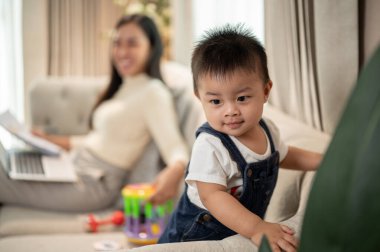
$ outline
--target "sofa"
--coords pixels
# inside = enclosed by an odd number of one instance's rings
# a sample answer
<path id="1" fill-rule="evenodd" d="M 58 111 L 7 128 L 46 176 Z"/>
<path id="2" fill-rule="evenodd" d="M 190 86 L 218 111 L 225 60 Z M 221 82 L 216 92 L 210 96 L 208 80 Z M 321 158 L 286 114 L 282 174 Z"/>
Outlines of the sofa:
<path id="1" fill-rule="evenodd" d="M 233 236 L 220 241 L 163 244 L 138 247 L 127 242 L 121 227 L 108 226 L 102 227 L 97 233 L 89 233 L 86 224 L 88 213 L 71 213 L 46 211 L 11 205 L 1 205 L 0 210 L 0 251 L 23 251 L 27 250 L 40 251 L 93 251 L 95 241 L 115 239 L 120 245 L 120 251 L 129 250 L 133 251 L 256 251 L 256 246 L 247 239 L 238 235 Z M 30 125 L 41 128 L 51 133 L 60 134 L 85 134 L 88 130 L 87 122 L 90 110 L 97 97 L 107 82 L 107 77 L 47 77 L 33 82 L 29 88 L 28 104 Z M 280 169 L 278 180 L 276 187 L 265 217 L 268 221 L 285 223 L 294 228 L 299 236 L 304 211 L 309 191 L 313 180 L 314 172 L 303 172 Z M 192 78 L 188 68 L 173 62 L 166 62 L 162 68 L 164 80 L 172 90 L 177 110 L 180 127 L 188 145 L 192 145 L 196 128 L 205 120 L 199 103 L 192 93 Z M 299 121 L 287 115 L 271 105 L 267 104 L 264 110 L 264 116 L 274 121 L 278 126 L 285 142 L 292 145 L 320 152 L 324 152 L 330 141 L 330 136 L 314 129 Z M 152 141 L 142 157 L 134 165 L 144 167 L 130 177 L 131 182 L 148 182 L 152 180 L 163 165 L 156 147 Z M 108 216 L 116 209 L 121 209 L 120 200 L 113 207 L 94 213 L 100 218 Z"/>

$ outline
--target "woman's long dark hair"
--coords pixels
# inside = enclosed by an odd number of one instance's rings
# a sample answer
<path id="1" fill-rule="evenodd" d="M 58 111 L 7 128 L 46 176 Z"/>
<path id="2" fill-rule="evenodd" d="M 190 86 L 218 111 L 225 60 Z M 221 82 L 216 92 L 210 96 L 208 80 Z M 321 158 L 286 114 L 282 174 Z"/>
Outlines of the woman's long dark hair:
<path id="1" fill-rule="evenodd" d="M 150 42 L 150 53 L 145 70 L 146 74 L 153 78 L 160 79 L 164 84 L 162 77 L 160 69 L 160 62 L 163 51 L 163 47 L 160 35 L 158 30 L 153 20 L 149 17 L 144 15 L 138 14 L 124 16 L 120 19 L 116 25 L 116 30 L 125 25 L 129 23 L 133 23 L 139 26 L 144 32 Z M 89 120 L 89 125 L 92 129 L 92 122 L 93 114 L 96 108 L 103 102 L 113 97 L 120 87 L 123 81 L 122 77 L 118 72 L 114 64 L 113 59 L 111 59 L 111 77 L 110 82 L 108 86 L 99 98 L 96 103 L 91 112 Z"/>

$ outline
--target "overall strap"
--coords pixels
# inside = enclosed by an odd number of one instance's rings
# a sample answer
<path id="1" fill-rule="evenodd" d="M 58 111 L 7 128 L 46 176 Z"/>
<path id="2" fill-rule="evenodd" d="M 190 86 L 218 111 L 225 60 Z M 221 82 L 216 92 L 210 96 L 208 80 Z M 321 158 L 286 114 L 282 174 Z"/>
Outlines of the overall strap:
<path id="1" fill-rule="evenodd" d="M 217 137 L 218 137 L 229 152 L 232 158 L 235 162 L 237 162 L 239 168 L 243 171 L 247 164 L 244 158 L 240 152 L 235 144 L 228 135 L 225 134 L 215 130 L 206 122 L 196 131 L 196 136 L 197 138 L 200 133 L 204 132 L 208 133 Z"/>
<path id="2" fill-rule="evenodd" d="M 274 153 L 275 152 L 275 148 L 273 140 L 270 132 L 268 127 L 267 126 L 267 125 L 263 119 L 262 118 L 259 122 L 259 123 L 266 133 L 266 134 L 268 137 L 270 143 L 271 153 Z"/>
<path id="3" fill-rule="evenodd" d="M 197 138 L 200 133 L 204 132 L 208 133 L 217 137 L 218 137 L 229 152 L 232 158 L 238 165 L 242 170 L 246 167 L 247 163 L 235 144 L 228 135 L 225 134 L 215 130 L 210 126 L 208 122 L 206 122 L 201 127 L 200 126 L 196 132 L 196 136 Z M 270 143 L 271 153 L 275 153 L 275 148 L 273 140 L 270 132 L 268 127 L 263 119 L 262 118 L 259 122 L 260 125 L 264 130 L 268 137 Z"/>

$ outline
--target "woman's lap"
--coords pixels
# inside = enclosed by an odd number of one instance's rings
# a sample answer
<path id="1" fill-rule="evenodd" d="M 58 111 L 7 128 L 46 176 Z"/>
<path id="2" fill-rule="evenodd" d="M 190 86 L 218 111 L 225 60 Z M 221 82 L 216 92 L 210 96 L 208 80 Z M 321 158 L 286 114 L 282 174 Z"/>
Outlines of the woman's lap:
<path id="1" fill-rule="evenodd" d="M 99 160 L 86 150 L 80 150 L 75 153 L 73 162 L 77 169 L 78 173 L 78 181 L 73 183 L 69 182 L 43 182 L 14 180 L 9 178 L 4 169 L 0 169 L 0 203 L 13 204 L 49 210 L 72 211 L 91 211 L 105 208 L 113 204 L 120 194 L 120 190 L 126 174 L 126 171 L 108 164 Z"/>

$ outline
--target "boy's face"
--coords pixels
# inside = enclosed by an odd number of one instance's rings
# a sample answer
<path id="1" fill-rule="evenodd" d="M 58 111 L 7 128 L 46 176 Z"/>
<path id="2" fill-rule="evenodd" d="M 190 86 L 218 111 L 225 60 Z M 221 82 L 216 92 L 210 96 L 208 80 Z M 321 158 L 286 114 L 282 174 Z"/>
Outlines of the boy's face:
<path id="1" fill-rule="evenodd" d="M 249 72 L 237 70 L 221 78 L 207 74 L 199 78 L 198 83 L 198 91 L 197 95 L 201 102 L 207 119 L 212 128 L 216 130 L 235 137 L 241 140 L 249 136 L 259 129 L 259 122 L 262 116 L 263 110 L 263 106 L 267 99 L 272 86 L 272 82 L 264 83 L 260 75 L 254 72 Z"/>

